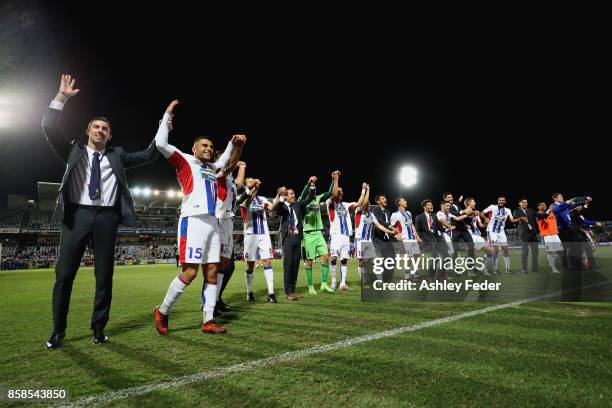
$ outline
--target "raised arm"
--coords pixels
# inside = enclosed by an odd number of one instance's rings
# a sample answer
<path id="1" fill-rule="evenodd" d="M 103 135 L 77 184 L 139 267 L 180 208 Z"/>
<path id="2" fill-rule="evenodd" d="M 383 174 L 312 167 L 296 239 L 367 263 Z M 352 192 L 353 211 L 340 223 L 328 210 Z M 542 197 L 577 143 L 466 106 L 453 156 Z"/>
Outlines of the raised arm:
<path id="1" fill-rule="evenodd" d="M 332 196 L 335 200 L 338 198 L 339 186 L 339 182 L 340 172 L 336 170 L 332 173 L 333 185 Z"/>
<path id="2" fill-rule="evenodd" d="M 356 207 L 363 207 L 363 206 L 369 199 L 369 184 L 365 183 L 362 183 L 362 189 L 360 197 L 356 205 Z"/>
<path id="3" fill-rule="evenodd" d="M 251 204 L 252 200 L 256 197 L 260 187 L 261 183 L 258 179 L 254 179 L 254 186 L 249 193 L 246 198 L 241 204 L 241 206 L 246 207 L 247 207 Z"/>
<path id="4" fill-rule="evenodd" d="M 246 170 L 246 163 L 242 161 L 239 161 L 237 165 L 238 165 L 238 173 L 236 178 L 235 181 L 237 189 L 241 189 L 243 187 Z"/>
<path id="5" fill-rule="evenodd" d="M 246 136 L 242 135 L 234 135 L 223 153 L 214 164 L 217 169 L 221 168 L 225 168 L 228 164 L 234 163 L 234 167 L 237 164 L 241 154 L 243 146 L 246 141 Z"/>
<path id="6" fill-rule="evenodd" d="M 79 93 L 80 90 L 75 88 L 75 79 L 70 75 L 61 75 L 59 91 L 50 105 L 47 114 L 43 117 L 42 126 L 45 137 L 55 153 L 63 162 L 66 162 L 71 148 L 71 143 L 65 136 L 59 127 L 59 122 L 65 103 L 73 96 Z"/>
<path id="7" fill-rule="evenodd" d="M 168 138 L 169 132 L 172 128 L 173 109 L 179 104 L 179 100 L 173 100 L 168 106 L 159 125 L 158 130 L 155 137 L 155 143 L 156 147 L 163 156 L 164 158 L 168 159 L 172 154 L 176 152 L 181 155 L 181 151 L 174 146 L 168 143 Z"/>
<path id="8" fill-rule="evenodd" d="M 305 197 L 298 199 L 298 203 L 302 209 L 305 209 L 308 204 L 313 200 L 316 194 L 316 184 L 317 178 L 316 176 L 312 176 L 309 180 L 308 187 L 308 192 Z"/>

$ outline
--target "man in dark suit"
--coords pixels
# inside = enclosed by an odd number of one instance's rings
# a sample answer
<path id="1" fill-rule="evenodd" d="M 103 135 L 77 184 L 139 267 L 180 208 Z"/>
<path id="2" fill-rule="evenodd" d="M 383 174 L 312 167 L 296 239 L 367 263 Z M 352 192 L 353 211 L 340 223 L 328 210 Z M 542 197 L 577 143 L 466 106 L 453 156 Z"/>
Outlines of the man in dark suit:
<path id="1" fill-rule="evenodd" d="M 466 243 L 468 258 L 474 259 L 475 255 L 474 245 L 472 237 L 468 229 L 472 221 L 473 211 L 469 208 L 461 209 L 459 205 L 454 202 L 453 195 L 449 192 L 445 192 L 443 195 L 443 200 L 450 205 L 449 211 L 451 218 L 451 225 L 455 227 L 452 232 L 453 256 L 454 259 L 458 256 L 459 242 L 462 241 Z M 458 199 L 461 200 L 462 196 Z"/>
<path id="2" fill-rule="evenodd" d="M 394 242 L 396 242 L 395 238 L 387 233 L 376 228 L 373 228 L 372 241 L 376 250 L 378 257 L 387 258 L 395 258 L 395 253 Z M 376 205 L 371 210 L 378 222 L 387 229 L 397 232 L 396 228 L 390 224 L 391 220 L 391 211 L 387 208 L 388 202 L 385 195 L 380 194 L 375 197 Z M 383 282 L 392 282 L 393 278 L 394 268 L 384 269 L 383 276 Z"/>
<path id="3" fill-rule="evenodd" d="M 519 202 L 519 208 L 513 211 L 513 218 L 521 218 L 521 220 L 518 224 L 518 235 L 521 242 L 522 256 L 522 270 L 523 274 L 528 274 L 528 255 L 530 249 L 532 254 L 531 272 L 538 272 L 538 247 L 539 241 L 538 237 L 539 229 L 536 218 L 536 212 L 532 209 L 528 207 L 528 202 L 526 198 L 521 198 Z"/>
<path id="4" fill-rule="evenodd" d="M 443 230 L 443 228 L 439 222 L 437 216 L 432 212 L 434 211 L 433 202 L 429 199 L 421 201 L 421 206 L 423 209 L 423 213 L 419 214 L 415 219 L 415 228 L 422 241 L 422 252 L 429 253 L 432 258 L 440 257 L 445 258 L 448 256 L 447 244 L 441 234 Z M 436 268 L 429 269 L 429 279 L 435 279 L 436 275 Z"/>
<path id="5" fill-rule="evenodd" d="M 46 345 L 49 349 L 60 347 L 64 337 L 73 282 L 86 246 L 90 245 L 93 250 L 95 262 L 96 291 L 91 325 L 95 344 L 107 342 L 104 330 L 109 318 L 112 295 L 112 281 L 114 266 L 114 251 L 118 224 L 132 225 L 135 220 L 133 202 L 127 183 L 125 169 L 149 163 L 159 156 L 153 141 L 144 151 L 128 153 L 119 147 L 111 147 L 106 144 L 112 139 L 110 120 L 102 117 L 93 118 L 87 128 L 88 141 L 86 145 L 76 141 L 70 142 L 60 130 L 58 125 L 61 113 L 67 100 L 79 92 L 74 86 L 76 80 L 69 75 L 62 75 L 59 91 L 42 121 L 43 133 L 55 153 L 66 165 L 53 217 L 62 222 L 60 252 L 55 271 L 56 277 L 52 297 L 52 304 L 54 325 L 52 334 Z"/>
<path id="6" fill-rule="evenodd" d="M 288 299 L 298 301 L 298 296 L 295 292 L 298 273 L 300 264 L 301 252 L 301 241 L 303 238 L 303 220 L 307 205 L 312 201 L 316 194 L 316 190 L 315 185 L 317 178 L 313 176 L 309 180 L 310 187 L 308 193 L 304 199 L 297 201 L 294 189 L 282 187 L 278 190 L 281 197 L 281 202 L 276 209 L 278 215 L 281 219 L 280 228 L 280 232 L 283 250 L 284 284 L 285 292 Z"/>

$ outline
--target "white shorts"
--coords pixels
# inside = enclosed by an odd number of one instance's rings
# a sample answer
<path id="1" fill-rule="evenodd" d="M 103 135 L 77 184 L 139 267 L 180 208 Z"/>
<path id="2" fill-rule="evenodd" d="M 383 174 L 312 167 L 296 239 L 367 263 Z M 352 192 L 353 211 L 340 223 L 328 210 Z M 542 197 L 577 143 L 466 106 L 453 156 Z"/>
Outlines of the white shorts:
<path id="1" fill-rule="evenodd" d="M 219 218 L 219 232 L 221 247 L 221 257 L 229 259 L 231 258 L 233 250 L 233 242 L 234 244 L 233 235 L 233 218 Z"/>
<path id="2" fill-rule="evenodd" d="M 448 252 L 449 254 L 453 254 L 454 252 L 452 241 L 452 237 L 446 233 L 442 233 L 443 236 L 448 248 Z"/>
<path id="3" fill-rule="evenodd" d="M 195 215 L 180 217 L 178 225 L 179 259 L 179 263 L 183 264 L 187 263 L 198 264 L 218 263 L 220 260 L 220 245 L 218 221 L 214 216 L 208 215 Z"/>
<path id="4" fill-rule="evenodd" d="M 506 231 L 497 232 L 487 231 L 487 240 L 490 245 L 495 246 L 508 246 L 507 238 L 505 232 Z"/>
<path id="5" fill-rule="evenodd" d="M 412 256 L 420 254 L 420 247 L 417 241 L 415 240 L 403 240 L 402 243 L 407 255 Z"/>
<path id="6" fill-rule="evenodd" d="M 471 234 L 472 239 L 474 243 L 474 249 L 477 250 L 484 249 L 482 248 L 486 247 L 486 241 L 481 235 Z"/>
<path id="7" fill-rule="evenodd" d="M 330 240 L 330 257 L 336 257 L 341 259 L 341 260 L 345 259 L 349 259 L 350 238 L 345 235 L 336 234 L 332 234 Z"/>
<path id="8" fill-rule="evenodd" d="M 371 259 L 376 257 L 376 253 L 375 248 L 371 240 L 356 240 L 357 255 L 357 259 Z"/>
<path id="9" fill-rule="evenodd" d="M 563 251 L 563 247 L 559 237 L 558 235 L 554 234 L 555 235 L 550 235 L 542 236 L 542 240 L 546 248 L 547 252 L 554 252 Z"/>
<path id="10" fill-rule="evenodd" d="M 246 234 L 244 237 L 244 260 L 247 261 L 252 262 L 258 259 L 273 259 L 271 239 L 269 234 Z"/>

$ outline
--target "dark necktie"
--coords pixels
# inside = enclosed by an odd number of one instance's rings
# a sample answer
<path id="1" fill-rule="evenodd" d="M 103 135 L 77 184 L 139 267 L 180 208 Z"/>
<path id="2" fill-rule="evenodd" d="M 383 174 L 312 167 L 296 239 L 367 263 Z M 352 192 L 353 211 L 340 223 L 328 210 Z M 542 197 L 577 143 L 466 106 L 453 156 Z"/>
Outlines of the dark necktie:
<path id="1" fill-rule="evenodd" d="M 292 204 L 290 204 L 289 207 L 289 224 L 288 228 L 289 234 L 295 234 L 295 227 L 294 212 L 292 206 Z"/>
<path id="2" fill-rule="evenodd" d="M 89 195 L 91 200 L 101 199 L 101 182 L 100 159 L 99 161 L 100 154 L 94 151 L 91 166 L 91 175 L 89 187 Z"/>

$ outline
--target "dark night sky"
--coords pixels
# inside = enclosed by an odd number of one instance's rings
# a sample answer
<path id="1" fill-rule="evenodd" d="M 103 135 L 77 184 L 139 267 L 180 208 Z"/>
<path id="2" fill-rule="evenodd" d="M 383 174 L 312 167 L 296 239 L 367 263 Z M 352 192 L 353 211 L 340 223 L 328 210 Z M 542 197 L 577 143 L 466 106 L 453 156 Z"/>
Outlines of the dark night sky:
<path id="1" fill-rule="evenodd" d="M 588 194 L 595 198 L 588 216 L 610 220 L 610 211 L 603 205 L 610 165 L 599 143 L 610 130 L 605 118 L 610 115 L 595 95 L 606 93 L 603 82 L 604 63 L 585 46 L 543 35 L 526 38 L 510 35 L 493 38 L 490 33 L 474 31 L 464 37 L 452 32 L 447 35 L 432 27 L 421 33 L 395 22 L 378 26 L 314 15 L 302 23 L 294 16 L 269 22 L 240 16 L 178 10 L 157 6 L 152 16 L 130 11 L 88 10 L 84 2 L 67 5 L 21 0 L 0 5 L 0 190 L 5 201 L 7 192 L 35 195 L 37 181 L 60 181 L 64 168 L 41 136 L 40 119 L 57 90 L 61 72 L 73 74 L 81 91 L 65 108 L 63 127 L 69 136 L 81 135 L 89 117 L 103 113 L 113 121 L 114 144 L 133 150 L 144 148 L 154 136 L 159 118 L 171 99 L 181 100 L 170 141 L 186 152 L 195 135 L 211 135 L 218 146 L 225 145 L 233 133 L 245 133 L 248 138 L 243 157 L 248 164 L 248 173 L 263 180 L 265 194 L 272 194 L 280 184 L 301 188 L 309 175 L 318 175 L 327 189 L 330 171 L 341 169 L 346 199 L 356 199 L 362 181 L 369 181 L 374 193 L 385 192 L 391 197 L 405 193 L 414 211 L 419 200 L 428 197 L 438 202 L 443 191 L 476 196 L 480 208 L 494 202 L 499 192 L 508 196 L 512 209 L 522 194 L 533 204 L 557 191 L 569 196 Z M 172 168 L 161 159 L 155 164 L 128 172 L 129 185 L 165 189 L 178 187 Z M 402 189 L 396 179 L 401 164 L 413 164 L 419 171 L 419 184 L 410 190 Z"/>

